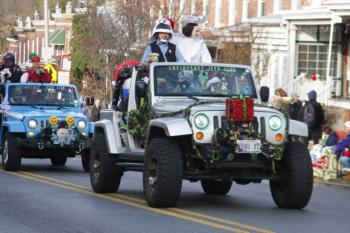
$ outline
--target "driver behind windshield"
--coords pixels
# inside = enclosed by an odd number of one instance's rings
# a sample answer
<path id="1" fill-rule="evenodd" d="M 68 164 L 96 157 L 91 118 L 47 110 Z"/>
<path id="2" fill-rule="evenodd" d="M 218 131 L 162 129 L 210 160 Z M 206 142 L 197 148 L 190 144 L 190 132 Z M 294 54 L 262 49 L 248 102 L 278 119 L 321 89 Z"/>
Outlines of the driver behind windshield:
<path id="1" fill-rule="evenodd" d="M 175 90 L 175 92 L 179 93 L 184 92 L 194 92 L 195 90 L 193 83 L 193 73 L 190 71 L 180 71 L 178 74 L 178 81 Z"/>

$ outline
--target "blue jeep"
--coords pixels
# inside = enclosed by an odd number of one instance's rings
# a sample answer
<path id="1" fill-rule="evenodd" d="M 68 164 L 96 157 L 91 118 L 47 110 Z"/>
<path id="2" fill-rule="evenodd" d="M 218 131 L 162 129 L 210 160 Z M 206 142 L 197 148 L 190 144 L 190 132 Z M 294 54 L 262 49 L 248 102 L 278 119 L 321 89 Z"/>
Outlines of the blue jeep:
<path id="1" fill-rule="evenodd" d="M 2 150 L 2 163 L 5 170 L 16 171 L 20 169 L 22 158 L 50 158 L 53 166 L 64 166 L 68 157 L 73 157 L 79 153 L 82 159 L 82 164 L 85 171 L 89 171 L 89 160 L 90 146 L 93 133 L 93 123 L 89 122 L 88 118 L 81 113 L 81 105 L 76 87 L 72 85 L 29 83 L 11 83 L 0 85 L 1 116 L 0 143 Z"/>

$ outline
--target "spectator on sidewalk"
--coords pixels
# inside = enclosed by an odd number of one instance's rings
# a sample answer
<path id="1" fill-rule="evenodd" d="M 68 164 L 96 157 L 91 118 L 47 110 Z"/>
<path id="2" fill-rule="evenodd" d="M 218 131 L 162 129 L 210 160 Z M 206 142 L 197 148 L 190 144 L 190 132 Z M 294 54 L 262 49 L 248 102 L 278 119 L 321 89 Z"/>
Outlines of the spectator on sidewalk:
<path id="1" fill-rule="evenodd" d="M 350 121 L 347 121 L 344 123 L 346 135 L 344 139 L 339 142 L 336 146 L 336 154 L 339 159 L 339 160 L 344 167 L 348 169 L 350 169 L 350 153 L 349 149 L 350 141 Z"/>
<path id="2" fill-rule="evenodd" d="M 322 133 L 322 125 L 324 121 L 324 113 L 321 105 L 317 101 L 317 95 L 316 91 L 312 90 L 308 94 L 309 101 L 306 102 L 304 107 L 303 110 L 303 116 L 302 121 L 307 124 L 308 128 L 309 138 L 307 139 L 312 140 L 313 140 L 314 145 L 318 144 L 320 139 L 321 139 Z"/>
<path id="3" fill-rule="evenodd" d="M 335 146 L 339 141 L 339 137 L 336 131 L 331 128 L 330 125 L 325 125 L 323 128 L 323 133 L 328 136 L 327 137 L 324 145 L 325 147 L 330 146 Z"/>
<path id="4" fill-rule="evenodd" d="M 272 103 L 271 102 L 272 107 L 273 107 L 277 109 L 282 110 L 287 113 L 289 112 L 289 108 L 290 100 L 287 95 L 286 91 L 285 91 L 281 88 L 277 88 L 275 91 L 275 95 L 274 95 Z"/>
<path id="5" fill-rule="evenodd" d="M 302 101 L 301 101 L 296 93 L 292 93 L 291 96 L 291 101 L 289 107 L 289 113 L 290 119 L 301 121 L 302 121 L 302 113 L 303 105 Z"/>

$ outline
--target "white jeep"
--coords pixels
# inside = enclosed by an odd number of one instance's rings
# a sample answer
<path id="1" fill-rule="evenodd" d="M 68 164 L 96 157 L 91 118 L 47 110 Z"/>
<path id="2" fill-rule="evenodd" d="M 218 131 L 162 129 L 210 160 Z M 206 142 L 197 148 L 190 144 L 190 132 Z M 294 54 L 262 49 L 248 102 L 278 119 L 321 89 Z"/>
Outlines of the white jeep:
<path id="1" fill-rule="evenodd" d="M 266 106 L 269 95 L 269 89 L 263 86 L 259 92 L 249 67 L 240 65 L 216 64 L 160 63 L 154 63 L 147 67 L 141 66 L 134 68 L 130 78 L 128 96 L 122 94 L 117 110 L 102 110 L 101 119 L 95 124 L 93 141 L 90 156 L 90 179 L 93 190 L 98 193 L 115 192 L 118 188 L 124 171 L 142 171 L 144 193 L 147 203 L 153 207 L 166 207 L 175 206 L 180 196 L 183 178 L 192 182 L 200 181 L 205 193 L 215 195 L 224 195 L 229 192 L 233 181 L 239 184 L 258 183 L 268 178 L 273 199 L 280 208 L 303 208 L 309 203 L 313 187 L 313 179 L 311 159 L 305 145 L 291 139 L 308 137 L 307 124 L 289 119 L 288 113 Z"/>

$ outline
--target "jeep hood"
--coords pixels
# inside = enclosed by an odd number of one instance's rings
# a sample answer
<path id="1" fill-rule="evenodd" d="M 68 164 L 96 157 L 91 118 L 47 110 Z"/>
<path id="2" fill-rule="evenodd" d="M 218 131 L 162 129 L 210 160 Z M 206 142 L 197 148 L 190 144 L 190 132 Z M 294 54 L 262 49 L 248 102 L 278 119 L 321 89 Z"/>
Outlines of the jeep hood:
<path id="1" fill-rule="evenodd" d="M 55 116 L 59 118 L 64 118 L 68 116 L 72 116 L 74 117 L 81 118 L 85 117 L 82 113 L 73 111 L 70 109 L 59 109 L 61 110 L 53 109 L 33 109 L 28 111 L 28 109 L 23 111 L 13 110 L 11 109 L 6 112 L 7 117 L 12 117 L 16 119 L 21 120 L 27 118 L 48 118 L 52 116 Z"/>
<path id="2" fill-rule="evenodd" d="M 183 110 L 190 106 L 190 105 L 195 103 L 195 101 L 191 100 L 179 100 L 175 101 L 166 101 L 158 102 L 153 105 L 153 109 L 156 114 L 160 115 L 172 112 Z M 225 104 L 224 102 L 222 103 L 218 103 L 200 104 L 192 107 L 191 112 L 193 113 L 201 111 L 225 111 Z M 259 112 L 276 113 L 276 114 L 280 113 L 278 110 L 271 108 L 263 106 L 255 106 L 254 109 L 255 112 Z"/>

